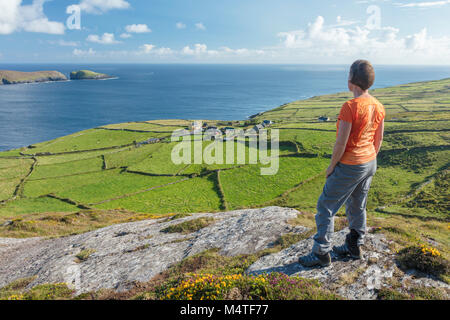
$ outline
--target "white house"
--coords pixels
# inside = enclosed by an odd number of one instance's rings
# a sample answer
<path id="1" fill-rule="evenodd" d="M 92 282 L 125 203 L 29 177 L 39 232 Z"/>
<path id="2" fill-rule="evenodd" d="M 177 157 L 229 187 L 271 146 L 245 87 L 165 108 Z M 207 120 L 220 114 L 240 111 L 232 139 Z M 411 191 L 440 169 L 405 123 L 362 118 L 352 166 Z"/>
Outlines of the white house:
<path id="1" fill-rule="evenodd" d="M 193 121 L 191 125 L 191 130 L 194 131 L 201 131 L 202 129 L 202 121 L 196 120 L 198 121 Z"/>

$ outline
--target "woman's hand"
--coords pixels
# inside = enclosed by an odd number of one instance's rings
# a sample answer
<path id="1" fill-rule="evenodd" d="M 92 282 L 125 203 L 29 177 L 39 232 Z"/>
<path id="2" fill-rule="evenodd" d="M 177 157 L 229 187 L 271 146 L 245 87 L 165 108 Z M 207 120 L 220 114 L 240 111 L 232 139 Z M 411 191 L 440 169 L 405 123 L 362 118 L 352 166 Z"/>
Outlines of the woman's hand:
<path id="1" fill-rule="evenodd" d="M 326 177 L 327 179 L 330 175 L 331 176 L 335 169 L 335 166 L 330 165 L 327 169 L 326 172 Z"/>

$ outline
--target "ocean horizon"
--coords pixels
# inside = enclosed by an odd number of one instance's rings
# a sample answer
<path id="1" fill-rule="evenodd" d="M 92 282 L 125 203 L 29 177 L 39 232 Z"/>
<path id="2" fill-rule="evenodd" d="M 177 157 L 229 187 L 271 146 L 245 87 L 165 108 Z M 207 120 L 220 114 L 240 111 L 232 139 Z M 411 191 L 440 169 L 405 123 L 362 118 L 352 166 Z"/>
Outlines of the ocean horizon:
<path id="1" fill-rule="evenodd" d="M 71 81 L 0 86 L 0 128 L 0 151 L 9 150 L 52 139 L 79 131 L 108 124 L 135 121 L 166 119 L 243 120 L 254 114 L 272 109 L 289 102 L 306 99 L 314 96 L 347 91 L 348 65 L 294 65 L 224 64 L 24 64 L 0 64 L 0 69 L 23 71 L 56 70 L 68 76 L 71 71 L 85 69 L 108 74 L 116 78 L 100 81 Z M 450 77 L 450 66 L 386 66 L 375 66 L 377 74 L 374 89 L 421 81 L 437 80 Z"/>

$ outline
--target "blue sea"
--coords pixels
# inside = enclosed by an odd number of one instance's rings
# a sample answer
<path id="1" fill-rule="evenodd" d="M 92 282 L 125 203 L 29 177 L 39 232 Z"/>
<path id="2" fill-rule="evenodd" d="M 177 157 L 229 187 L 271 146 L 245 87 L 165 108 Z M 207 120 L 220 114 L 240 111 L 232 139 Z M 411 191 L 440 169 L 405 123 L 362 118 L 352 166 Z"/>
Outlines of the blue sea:
<path id="1" fill-rule="evenodd" d="M 314 96 L 347 90 L 348 66 L 284 65 L 154 65 L 107 64 L 87 65 L 54 64 L 49 65 L 25 64 L 21 65 L 0 64 L 0 69 L 25 71 L 56 70 L 68 75 L 72 70 L 88 69 L 115 76 L 114 80 L 90 81 L 76 81 L 0 86 L 0 150 L 8 150 L 52 139 L 78 131 L 107 124 L 158 119 L 203 119 L 242 120 L 253 114 L 274 108 L 285 103 Z M 450 66 L 440 67 L 376 66 L 377 77 L 375 87 L 378 88 L 411 82 L 440 79 L 450 77 Z"/>

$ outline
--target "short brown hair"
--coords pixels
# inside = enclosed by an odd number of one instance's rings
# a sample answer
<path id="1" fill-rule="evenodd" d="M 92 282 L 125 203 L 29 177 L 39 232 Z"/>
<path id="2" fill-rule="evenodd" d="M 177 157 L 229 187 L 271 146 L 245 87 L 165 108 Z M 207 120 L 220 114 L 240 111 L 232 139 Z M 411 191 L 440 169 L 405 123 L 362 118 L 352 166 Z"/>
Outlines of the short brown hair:
<path id="1" fill-rule="evenodd" d="M 367 90 L 374 84 L 375 78 L 375 73 L 374 69 L 372 65 L 369 61 L 365 60 L 356 60 L 352 65 L 350 69 L 350 82 L 355 85 L 359 86 L 363 90 Z"/>

